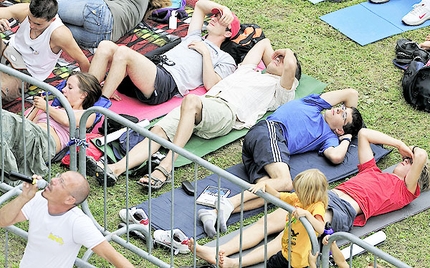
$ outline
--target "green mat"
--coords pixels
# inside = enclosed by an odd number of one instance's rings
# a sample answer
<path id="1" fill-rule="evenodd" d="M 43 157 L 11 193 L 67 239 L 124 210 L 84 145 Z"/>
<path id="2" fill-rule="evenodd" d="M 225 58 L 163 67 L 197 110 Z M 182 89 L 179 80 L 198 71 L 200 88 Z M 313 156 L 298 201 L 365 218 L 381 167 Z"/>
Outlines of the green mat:
<path id="1" fill-rule="evenodd" d="M 208 140 L 193 135 L 189 142 L 186 144 L 185 149 L 198 156 L 201 157 L 222 147 L 242 137 L 244 137 L 248 130 L 249 129 L 244 129 L 240 130 L 233 130 L 228 134 L 224 136 Z M 326 84 L 310 76 L 303 74 L 300 80 L 300 83 L 296 90 L 295 99 L 301 98 L 313 93 L 318 94 L 322 93 L 322 92 L 326 86 Z M 181 156 L 179 156 L 175 162 L 174 167 L 179 167 L 191 163 L 191 161 Z M 267 117 L 271 113 L 267 113 L 263 118 Z"/>
<path id="2" fill-rule="evenodd" d="M 186 143 L 185 149 L 194 154 L 200 157 L 202 157 L 209 153 L 214 151 L 242 137 L 244 137 L 248 130 L 249 129 L 244 129 L 240 130 L 233 130 L 228 134 L 224 136 L 208 140 L 193 135 L 187 144 Z M 314 78 L 310 76 L 303 74 L 300 80 L 300 83 L 296 91 L 295 99 L 301 98 L 313 93 L 318 94 L 322 93 L 327 84 L 321 82 Z M 106 153 L 109 159 L 113 160 L 115 159 L 112 148 L 114 146 L 119 146 L 118 142 L 111 142 L 108 147 L 102 146 L 98 146 L 99 149 L 103 151 L 103 153 L 106 148 Z M 181 156 L 179 156 L 174 165 L 176 167 L 180 167 L 187 164 L 191 163 L 191 161 Z M 148 127 L 150 127 L 161 118 L 157 118 L 159 119 L 154 119 Z M 267 117 L 271 113 L 267 113 L 263 118 Z"/>

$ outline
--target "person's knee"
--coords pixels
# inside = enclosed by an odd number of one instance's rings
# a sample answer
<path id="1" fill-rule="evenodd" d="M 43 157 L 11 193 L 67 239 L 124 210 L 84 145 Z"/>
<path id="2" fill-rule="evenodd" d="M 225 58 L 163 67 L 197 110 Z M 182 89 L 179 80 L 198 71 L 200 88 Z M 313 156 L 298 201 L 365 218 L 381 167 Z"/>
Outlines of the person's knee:
<path id="1" fill-rule="evenodd" d="M 181 104 L 181 112 L 184 111 L 194 111 L 201 110 L 202 105 L 200 97 L 196 95 L 193 94 L 189 94 L 185 96 Z"/>
<path id="2" fill-rule="evenodd" d="M 96 51 L 96 54 L 101 55 L 104 57 L 108 58 L 112 58 L 115 53 L 119 47 L 118 45 L 111 41 L 107 40 L 104 40 L 99 43 L 99 44 Z"/>
<path id="3" fill-rule="evenodd" d="M 157 125 L 154 125 L 151 129 L 150 131 L 160 137 L 164 139 L 168 139 L 168 138 L 164 130 L 161 126 Z"/>

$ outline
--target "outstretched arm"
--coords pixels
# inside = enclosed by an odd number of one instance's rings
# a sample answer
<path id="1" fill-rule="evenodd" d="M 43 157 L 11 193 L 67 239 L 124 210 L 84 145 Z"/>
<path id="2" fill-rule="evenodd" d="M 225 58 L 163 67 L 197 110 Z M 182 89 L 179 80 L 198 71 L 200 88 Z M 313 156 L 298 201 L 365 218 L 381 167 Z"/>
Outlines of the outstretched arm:
<path id="1" fill-rule="evenodd" d="M 96 246 L 92 249 L 95 253 L 108 261 L 116 267 L 126 268 L 130 267 L 134 267 L 124 256 L 117 252 L 109 242 L 105 240 Z"/>
<path id="2" fill-rule="evenodd" d="M 76 42 L 70 30 L 65 26 L 61 26 L 52 32 L 51 39 L 51 48 L 54 53 L 58 53 L 61 49 L 77 62 L 81 71 L 84 72 L 88 72 L 90 65 L 88 58 L 84 54 L 81 49 Z"/>

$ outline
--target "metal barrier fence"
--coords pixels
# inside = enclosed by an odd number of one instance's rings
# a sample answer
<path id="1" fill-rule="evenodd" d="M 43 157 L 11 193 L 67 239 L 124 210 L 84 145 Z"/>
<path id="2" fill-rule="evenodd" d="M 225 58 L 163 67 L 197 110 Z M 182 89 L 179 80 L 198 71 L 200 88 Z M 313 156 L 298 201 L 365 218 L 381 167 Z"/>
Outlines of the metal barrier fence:
<path id="1" fill-rule="evenodd" d="M 195 186 L 197 189 L 197 169 L 202 168 L 218 175 L 218 180 L 226 179 L 238 185 L 243 189 L 241 197 L 250 186 L 247 182 L 191 153 L 155 135 L 146 129 L 139 126 L 111 111 L 100 107 L 93 107 L 89 109 L 81 116 L 79 132 L 75 131 L 76 127 L 74 114 L 66 98 L 55 88 L 0 64 L 0 71 L 13 75 L 44 90 L 49 92 L 59 99 L 69 116 L 70 122 L 70 137 L 84 141 L 86 137 L 85 123 L 90 115 L 95 112 L 103 114 L 106 120 L 113 120 L 122 124 L 128 129 L 132 129 L 154 142 L 158 143 L 163 147 L 187 158 L 192 161 Z M 105 184 L 103 196 L 103 216 L 98 215 L 94 216 L 87 201 L 82 204 L 82 209 L 92 220 L 108 241 L 114 242 L 119 245 L 159 267 L 173 267 L 175 258 L 173 250 L 170 251 L 169 262 L 163 261 L 152 253 L 153 244 L 152 237 L 140 224 L 128 224 L 122 228 L 109 231 L 107 213 L 109 209 L 108 189 Z M 375 255 L 399 267 L 408 267 L 407 265 L 374 247 L 363 244 L 361 240 L 349 234 L 336 233 L 329 239 L 332 241 L 341 237 L 359 245 Z M 76 156 L 76 148 L 72 145 L 70 170 L 76 170 L 79 163 L 79 173 L 86 175 L 86 146 L 81 146 L 79 152 Z M 4 192 L 0 199 L 0 205 L 21 193 L 19 186 L 14 188 L 4 183 L 4 175 L 2 171 L 1 176 L 0 190 Z M 264 216 L 267 220 L 267 205 L 269 202 L 290 212 L 295 208 L 268 194 L 260 192 L 256 194 L 265 199 Z M 5 238 L 5 267 L 7 267 L 9 250 L 8 245 L 8 231 L 26 239 L 28 232 L 15 226 L 6 227 Z M 137 246 L 127 235 L 125 240 L 121 237 L 126 234 L 133 230 L 140 231 L 146 236 L 146 248 Z M 75 265 L 79 267 L 95 267 L 91 263 L 92 250 L 87 250 L 76 259 Z M 311 225 L 304 217 L 300 218 L 310 237 L 313 252 L 318 251 L 318 243 Z M 126 187 L 123 203 L 123 207 L 129 208 L 131 203 L 128 191 L 129 179 L 128 169 L 125 173 Z M 322 261 L 322 267 L 328 267 L 328 247 L 324 247 Z M 195 204 L 193 208 L 186 208 L 194 210 L 195 221 L 192 223 L 194 228 L 194 238 L 197 224 L 197 208 Z M 148 215 L 152 214 L 151 203 L 153 199 L 150 187 L 148 193 L 149 210 Z M 172 182 L 165 187 L 175 188 L 175 170 L 172 170 Z M 241 236 L 243 231 L 243 207 L 241 207 L 240 230 Z M 174 226 L 174 210 L 172 204 L 171 211 L 171 226 Z M 174 191 L 170 192 L 173 205 L 175 201 Z M 196 265 L 197 256 L 193 253 L 193 265 Z M 217 236 L 217 254 L 220 243 Z M 265 260 L 269 257 L 265 247 Z M 267 221 L 263 231 L 267 233 Z M 269 241 L 265 235 L 264 245 Z M 47 175 L 47 181 L 51 179 L 51 174 Z M 127 152 L 129 143 L 127 139 Z M 2 168 L 4 163 L 1 158 Z M 147 150 L 151 151 L 151 145 Z M 128 153 L 126 156 L 128 161 Z"/>

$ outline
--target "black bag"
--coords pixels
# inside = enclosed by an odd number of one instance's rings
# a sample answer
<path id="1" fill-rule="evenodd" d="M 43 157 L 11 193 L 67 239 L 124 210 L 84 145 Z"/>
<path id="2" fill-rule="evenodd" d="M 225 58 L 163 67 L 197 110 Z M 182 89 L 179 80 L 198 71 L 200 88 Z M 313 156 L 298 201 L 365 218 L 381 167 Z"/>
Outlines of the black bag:
<path id="1" fill-rule="evenodd" d="M 251 48 L 259 41 L 265 38 L 265 36 L 262 30 L 258 25 L 254 24 L 241 24 L 240 30 L 236 36 L 232 39 L 225 40 L 221 45 L 221 49 L 226 52 L 230 54 L 234 59 L 237 64 L 241 63 Z"/>
<path id="2" fill-rule="evenodd" d="M 118 130 L 119 130 L 124 127 L 122 124 L 111 119 L 110 120 L 108 119 L 107 121 L 103 121 L 102 126 L 98 128 L 98 130 L 100 134 L 104 134 L 105 128 L 105 122 L 107 122 L 107 134 L 109 134 Z M 118 114 L 121 116 L 130 121 L 134 123 L 138 123 L 139 121 L 139 119 L 133 116 L 125 114 Z"/>
<path id="3" fill-rule="evenodd" d="M 396 44 L 395 53 L 396 51 L 396 58 L 393 60 L 397 63 L 401 65 L 409 64 L 415 57 L 418 57 L 422 59 L 422 61 L 426 63 L 430 58 L 430 53 L 425 50 L 421 49 L 418 44 L 418 43 L 412 41 L 408 39 L 399 39 Z"/>
<path id="4" fill-rule="evenodd" d="M 416 109 L 419 110 L 423 110 L 430 113 L 430 66 L 425 66 L 426 61 L 424 62 L 421 58 L 417 57 L 410 62 L 410 63 L 404 74 L 402 81 L 403 94 L 406 101 Z"/>

